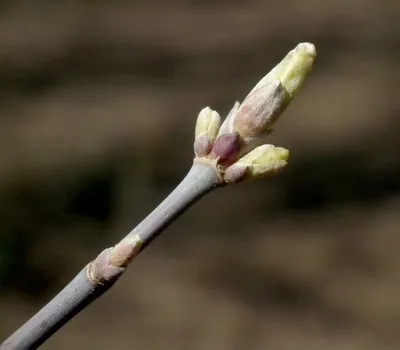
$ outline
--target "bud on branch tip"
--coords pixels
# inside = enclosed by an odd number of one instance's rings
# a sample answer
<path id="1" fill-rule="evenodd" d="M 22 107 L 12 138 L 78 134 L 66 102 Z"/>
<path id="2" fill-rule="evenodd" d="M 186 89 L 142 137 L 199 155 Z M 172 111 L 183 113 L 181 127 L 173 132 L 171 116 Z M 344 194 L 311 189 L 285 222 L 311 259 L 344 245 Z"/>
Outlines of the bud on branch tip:
<path id="1" fill-rule="evenodd" d="M 282 113 L 300 89 L 305 79 L 311 70 L 316 57 L 316 50 L 314 45 L 310 43 L 300 43 L 285 56 L 283 60 L 270 71 L 250 92 L 240 105 L 237 101 L 221 126 L 219 114 L 207 107 L 201 111 L 197 120 L 194 145 L 196 157 L 217 165 L 217 171 L 224 175 L 226 183 L 238 182 L 244 179 L 257 178 L 273 173 L 285 166 L 288 158 L 288 151 L 282 148 L 271 145 L 260 145 L 271 130 L 272 125 Z"/>
<path id="2" fill-rule="evenodd" d="M 0 345 L 0 349 L 33 349 L 39 346 L 73 317 L 106 291 L 117 281 L 133 258 L 143 249 L 174 220 L 200 198 L 215 187 L 255 179 L 273 174 L 285 167 L 289 154 L 288 150 L 268 144 L 263 144 L 264 138 L 270 131 L 273 124 L 298 92 L 311 69 L 316 56 L 315 46 L 309 43 L 302 43 L 288 53 L 284 59 L 254 87 L 241 104 L 236 102 L 221 126 L 221 117 L 217 112 L 208 107 L 201 110 L 197 119 L 194 144 L 195 162 L 202 163 L 198 166 L 194 165 L 187 175 L 171 194 L 134 229 L 123 239 L 113 247 L 104 250 L 91 262 L 58 294 L 34 316 Z"/>

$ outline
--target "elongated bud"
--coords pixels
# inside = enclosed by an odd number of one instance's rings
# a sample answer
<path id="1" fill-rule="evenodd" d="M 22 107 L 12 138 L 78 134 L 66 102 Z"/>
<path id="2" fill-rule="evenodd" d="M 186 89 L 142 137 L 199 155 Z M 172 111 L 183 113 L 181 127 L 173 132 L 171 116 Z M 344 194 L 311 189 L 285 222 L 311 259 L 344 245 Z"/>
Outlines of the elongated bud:
<path id="1" fill-rule="evenodd" d="M 311 69 L 316 56 L 316 51 L 314 45 L 309 43 L 301 43 L 294 50 L 290 51 L 282 61 L 256 85 L 243 102 L 237 111 L 231 122 L 232 128 L 231 132 L 238 132 L 242 139 L 245 147 L 242 151 L 246 152 L 256 145 L 260 138 L 268 132 L 273 124 L 281 114 L 299 90 Z"/>
<path id="2" fill-rule="evenodd" d="M 225 182 L 230 183 L 235 183 L 243 181 L 256 179 L 274 174 L 283 168 L 287 163 L 289 155 L 289 151 L 283 148 L 270 145 L 262 145 L 257 147 L 246 155 L 241 158 L 235 163 L 230 166 L 225 170 L 224 177 Z"/>
<path id="3" fill-rule="evenodd" d="M 195 136 L 194 149 L 196 157 L 203 157 L 207 155 L 211 150 L 214 142 L 216 138 L 221 124 L 221 120 L 220 115 L 209 107 L 204 107 L 200 112 L 197 119 L 195 131 Z"/>

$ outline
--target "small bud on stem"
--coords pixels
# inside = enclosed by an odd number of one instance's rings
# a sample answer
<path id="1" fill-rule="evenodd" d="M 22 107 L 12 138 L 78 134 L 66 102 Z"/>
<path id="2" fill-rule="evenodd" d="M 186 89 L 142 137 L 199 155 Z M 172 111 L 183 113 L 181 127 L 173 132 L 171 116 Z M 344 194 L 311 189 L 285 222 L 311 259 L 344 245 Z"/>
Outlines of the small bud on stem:
<path id="1" fill-rule="evenodd" d="M 210 152 L 219 130 L 220 129 L 221 121 L 220 115 L 209 107 L 206 107 L 200 111 L 197 119 L 195 131 L 195 138 L 194 149 L 196 157 L 201 157 L 205 156 Z"/>
<path id="2" fill-rule="evenodd" d="M 235 163 L 226 169 L 224 175 L 224 180 L 228 183 L 235 183 L 247 180 L 252 180 L 271 175 L 276 173 L 286 166 L 289 155 L 289 151 L 283 148 L 267 144 L 257 147 L 246 155 L 241 158 Z"/>

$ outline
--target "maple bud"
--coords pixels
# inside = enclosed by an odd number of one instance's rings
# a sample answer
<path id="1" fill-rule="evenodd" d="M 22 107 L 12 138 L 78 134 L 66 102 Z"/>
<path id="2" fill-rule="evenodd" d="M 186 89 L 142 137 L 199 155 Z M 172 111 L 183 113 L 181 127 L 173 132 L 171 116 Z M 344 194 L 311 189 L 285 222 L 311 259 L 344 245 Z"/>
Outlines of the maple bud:
<path id="1" fill-rule="evenodd" d="M 282 113 L 299 90 L 312 67 L 316 56 L 316 51 L 314 45 L 310 43 L 300 43 L 296 48 L 289 52 L 281 62 L 276 66 L 263 78 L 259 82 L 251 91 L 240 105 L 236 103 L 221 127 L 220 134 L 225 133 L 237 133 L 240 135 L 242 146 L 241 154 L 244 154 L 263 142 L 264 136 L 270 132 L 273 124 Z"/>
<path id="2" fill-rule="evenodd" d="M 198 116 L 196 124 L 195 133 L 194 149 L 196 157 L 203 157 L 207 155 L 211 150 L 214 142 L 216 138 L 221 124 L 221 120 L 220 115 L 209 107 L 204 107 L 200 112 Z"/>
<path id="3" fill-rule="evenodd" d="M 230 166 L 225 170 L 224 177 L 225 182 L 230 183 L 234 183 L 261 178 L 274 174 L 286 166 L 289 155 L 289 151 L 283 148 L 267 144 L 257 147 Z"/>

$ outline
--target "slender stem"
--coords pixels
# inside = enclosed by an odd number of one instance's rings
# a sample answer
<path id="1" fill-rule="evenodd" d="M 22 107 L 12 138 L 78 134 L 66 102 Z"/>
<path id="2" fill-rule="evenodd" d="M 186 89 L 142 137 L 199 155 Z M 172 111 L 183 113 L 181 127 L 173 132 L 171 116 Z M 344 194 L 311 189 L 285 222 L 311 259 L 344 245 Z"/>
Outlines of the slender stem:
<path id="1" fill-rule="evenodd" d="M 106 249 L 94 260 L 84 267 L 76 277 L 56 296 L 20 328 L 0 345 L 1 350 L 6 350 L 16 349 L 20 350 L 29 349 L 35 349 L 39 346 L 89 304 L 105 292 L 115 283 L 125 270 L 130 261 L 173 221 L 199 199 L 213 189 L 221 185 L 219 176 L 212 167 L 199 163 L 195 163 L 187 175 L 169 196 L 133 230 L 114 247 Z"/>
<path id="2" fill-rule="evenodd" d="M 137 234 L 142 242 L 144 248 L 148 244 L 172 222 L 205 194 L 218 186 L 221 186 L 219 176 L 211 166 L 200 163 L 195 163 L 185 178 L 167 198 L 135 228 L 130 232 L 128 236 Z"/>

